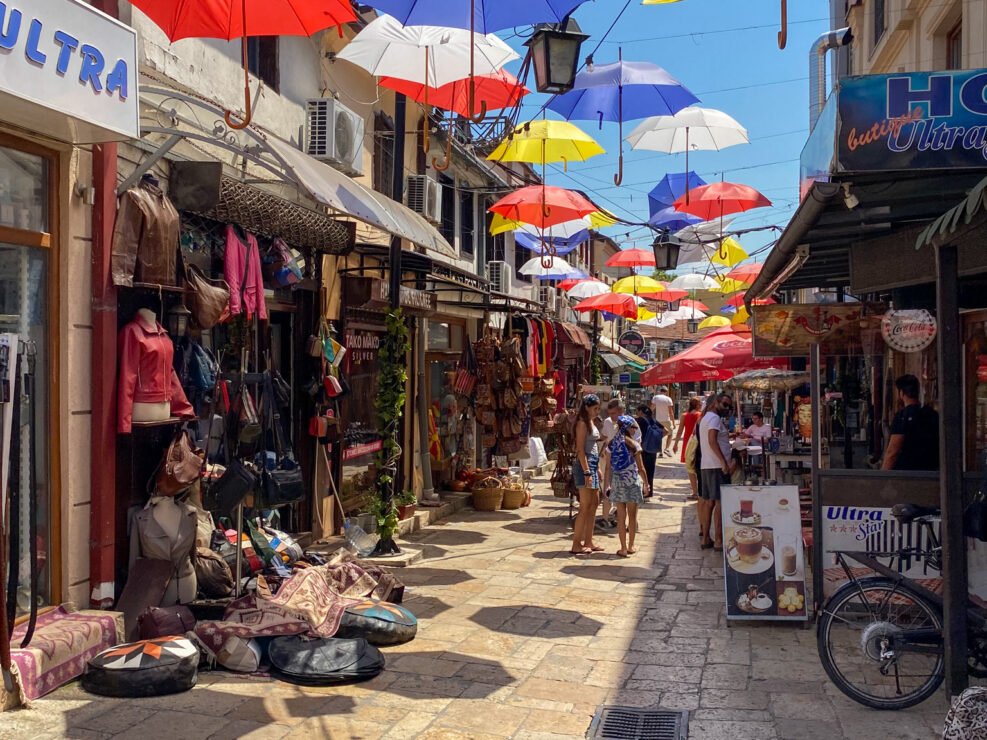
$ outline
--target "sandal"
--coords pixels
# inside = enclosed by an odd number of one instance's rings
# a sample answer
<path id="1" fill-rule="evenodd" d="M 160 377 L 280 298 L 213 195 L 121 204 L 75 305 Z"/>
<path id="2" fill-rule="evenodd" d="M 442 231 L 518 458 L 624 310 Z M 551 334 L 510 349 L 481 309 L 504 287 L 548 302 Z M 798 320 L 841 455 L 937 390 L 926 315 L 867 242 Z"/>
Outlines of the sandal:
<path id="1" fill-rule="evenodd" d="M 714 549 L 714 543 L 710 540 L 706 540 L 701 543 L 700 547 L 704 550 L 709 549 Z"/>
<path id="2" fill-rule="evenodd" d="M 630 555 L 634 554 L 639 550 L 635 547 L 629 547 L 626 552 Z"/>
<path id="3" fill-rule="evenodd" d="M 575 555 L 588 554 L 592 551 L 587 548 L 583 548 L 579 550 L 570 550 L 569 553 L 571 555 Z"/>
<path id="4" fill-rule="evenodd" d="M 605 552 L 605 547 L 595 545 L 590 548 L 589 548 L 591 552 Z"/>
<path id="5" fill-rule="evenodd" d="M 628 558 L 629 556 L 627 552 L 623 550 L 619 550 L 615 553 L 617 557 L 624 558 Z"/>

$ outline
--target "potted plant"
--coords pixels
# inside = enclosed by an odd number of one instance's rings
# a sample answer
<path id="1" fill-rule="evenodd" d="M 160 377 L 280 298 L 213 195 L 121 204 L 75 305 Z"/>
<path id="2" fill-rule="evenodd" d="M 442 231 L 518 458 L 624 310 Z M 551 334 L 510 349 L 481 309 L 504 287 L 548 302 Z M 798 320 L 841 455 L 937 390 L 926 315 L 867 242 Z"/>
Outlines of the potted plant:
<path id="1" fill-rule="evenodd" d="M 399 494 L 395 500 L 397 506 L 398 516 L 401 521 L 409 518 L 414 515 L 416 509 L 417 499 L 414 491 L 406 490 Z"/>

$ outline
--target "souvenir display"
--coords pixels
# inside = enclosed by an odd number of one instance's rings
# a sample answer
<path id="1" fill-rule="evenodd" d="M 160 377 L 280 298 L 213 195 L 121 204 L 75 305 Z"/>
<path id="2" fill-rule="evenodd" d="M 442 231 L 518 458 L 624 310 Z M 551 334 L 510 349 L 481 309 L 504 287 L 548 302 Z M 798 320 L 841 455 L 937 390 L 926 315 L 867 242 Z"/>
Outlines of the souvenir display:
<path id="1" fill-rule="evenodd" d="M 89 661 L 82 677 L 82 688 L 91 693 L 113 697 L 151 697 L 177 693 L 189 690 L 196 684 L 200 654 L 195 644 L 185 637 L 168 636 L 118 645 L 100 653 Z"/>
<path id="2" fill-rule="evenodd" d="M 411 612 L 402 606 L 382 601 L 367 600 L 345 608 L 336 636 L 342 638 L 363 638 L 373 645 L 391 645 L 404 643 L 414 639 L 417 629 L 417 620 Z"/>

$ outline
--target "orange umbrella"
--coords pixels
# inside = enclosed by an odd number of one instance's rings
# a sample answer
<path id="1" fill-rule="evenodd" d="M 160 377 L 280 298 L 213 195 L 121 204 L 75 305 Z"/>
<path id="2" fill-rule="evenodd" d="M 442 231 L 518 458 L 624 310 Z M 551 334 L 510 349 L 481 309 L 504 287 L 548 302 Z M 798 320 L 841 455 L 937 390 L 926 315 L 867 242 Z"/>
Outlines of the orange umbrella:
<path id="1" fill-rule="evenodd" d="M 643 266 L 648 267 L 654 267 L 656 263 L 653 251 L 649 250 L 635 248 L 631 249 L 622 250 L 607 260 L 606 267 L 626 267 L 626 268 Z"/>
<path id="2" fill-rule="evenodd" d="M 645 294 L 640 294 L 643 299 L 654 301 L 660 301 L 670 303 L 681 300 L 688 296 L 688 292 L 683 290 L 668 289 L 668 290 Z M 685 302 L 683 299 L 682 306 L 684 307 Z"/>
<path id="3" fill-rule="evenodd" d="M 638 305 L 634 295 L 629 294 L 606 293 L 591 297 L 581 301 L 574 306 L 573 311 L 586 312 L 597 310 L 628 318 L 634 319 L 638 318 Z"/>
<path id="4" fill-rule="evenodd" d="M 771 205 L 771 201 L 753 188 L 745 185 L 727 182 L 719 182 L 695 188 L 676 200 L 673 206 L 677 211 L 694 215 L 708 221 L 728 215 Z"/>
<path id="5" fill-rule="evenodd" d="M 759 275 L 763 267 L 763 263 L 752 263 L 736 267 L 729 271 L 726 276 L 744 283 L 752 283 Z"/>
<path id="6" fill-rule="evenodd" d="M 597 212 L 599 208 L 578 192 L 548 185 L 531 185 L 519 189 L 505 196 L 492 205 L 488 210 L 492 213 L 498 214 L 510 220 L 523 222 L 543 229 L 547 227 L 581 218 Z"/>
<path id="7" fill-rule="evenodd" d="M 454 112 L 464 117 L 472 116 L 476 109 L 470 110 L 470 88 L 469 79 L 457 80 L 438 87 L 427 86 L 420 82 L 405 80 L 394 77 L 381 77 L 379 84 L 404 94 L 417 102 Z M 514 106 L 531 91 L 510 73 L 502 69 L 493 74 L 475 76 L 475 104 L 484 106 L 489 110 L 500 109 Z"/>
<path id="8" fill-rule="evenodd" d="M 681 302 L 681 308 L 688 309 L 693 309 L 707 313 L 709 313 L 711 309 L 704 303 L 700 301 L 692 299 L 683 299 Z"/>

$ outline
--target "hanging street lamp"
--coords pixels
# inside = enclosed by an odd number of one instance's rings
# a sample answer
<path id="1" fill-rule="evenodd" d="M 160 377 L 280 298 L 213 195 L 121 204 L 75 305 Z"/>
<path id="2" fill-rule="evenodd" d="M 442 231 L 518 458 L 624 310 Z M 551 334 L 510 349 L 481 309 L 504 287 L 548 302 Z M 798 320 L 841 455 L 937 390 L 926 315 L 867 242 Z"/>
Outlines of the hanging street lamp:
<path id="1" fill-rule="evenodd" d="M 537 91 L 543 93 L 563 94 L 573 89 L 579 61 L 581 45 L 589 36 L 581 32 L 579 25 L 574 19 L 568 18 L 561 24 L 537 24 L 533 35 L 525 44 L 529 49 L 535 72 Z"/>
<path id="2" fill-rule="evenodd" d="M 682 244 L 678 238 L 668 232 L 661 232 L 655 239 L 652 245 L 656 263 L 656 269 L 660 271 L 671 271 L 677 268 Z"/>

